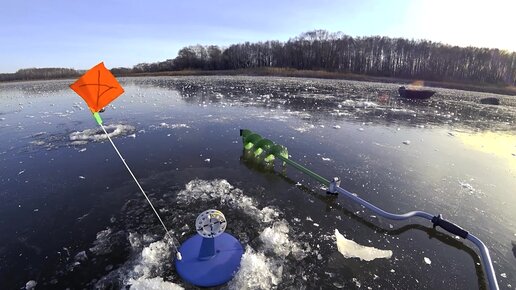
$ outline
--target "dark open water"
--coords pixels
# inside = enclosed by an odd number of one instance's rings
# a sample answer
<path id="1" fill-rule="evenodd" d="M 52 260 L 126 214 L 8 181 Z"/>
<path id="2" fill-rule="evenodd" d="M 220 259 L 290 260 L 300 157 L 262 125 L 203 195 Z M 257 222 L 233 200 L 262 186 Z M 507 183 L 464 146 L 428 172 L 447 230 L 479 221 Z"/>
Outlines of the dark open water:
<path id="1" fill-rule="evenodd" d="M 234 280 L 222 288 L 247 289 L 357 288 L 367 289 L 473 289 L 486 287 L 480 261 L 472 244 L 432 228 L 427 221 L 395 222 L 380 218 L 341 197 L 326 196 L 320 185 L 290 168 L 270 170 L 244 157 L 238 129 L 247 128 L 288 147 L 291 158 L 327 177 L 340 176 L 343 187 L 389 211 L 404 212 L 418 209 L 443 215 L 482 239 L 490 248 L 501 289 L 514 289 L 516 284 L 516 98 L 500 95 L 501 106 L 481 105 L 479 99 L 489 94 L 440 89 L 430 100 L 418 102 L 402 101 L 396 97 L 398 85 L 345 81 L 244 77 L 182 77 L 178 78 L 136 78 L 120 79 L 126 92 L 103 113 L 104 122 L 114 131 L 114 140 L 180 243 L 193 235 L 195 217 L 206 208 L 218 208 L 224 212 L 229 223 L 227 231 L 239 238 L 246 249 L 241 269 Z M 108 142 L 102 140 L 84 102 L 67 87 L 73 80 L 0 84 L 0 289 L 21 289 L 31 280 L 37 283 L 36 289 L 118 289 L 131 285 L 137 289 L 189 287 L 178 278 L 173 267 L 171 250 L 163 239 L 163 230 Z M 393 251 L 392 257 L 368 262 L 342 256 L 336 249 L 334 229 L 359 244 Z"/>

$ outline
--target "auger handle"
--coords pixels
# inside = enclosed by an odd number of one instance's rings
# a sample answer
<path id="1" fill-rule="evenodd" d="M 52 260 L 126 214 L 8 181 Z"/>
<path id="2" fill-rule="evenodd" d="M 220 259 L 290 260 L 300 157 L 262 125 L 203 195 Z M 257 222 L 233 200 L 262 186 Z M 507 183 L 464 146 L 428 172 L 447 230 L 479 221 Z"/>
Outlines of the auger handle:
<path id="1" fill-rule="evenodd" d="M 444 219 L 442 219 L 442 215 L 440 214 L 438 215 L 433 217 L 431 221 L 433 223 L 433 227 L 439 226 L 450 233 L 456 235 L 465 239 L 467 238 L 469 233 L 465 230 L 459 226 L 451 222 Z"/>

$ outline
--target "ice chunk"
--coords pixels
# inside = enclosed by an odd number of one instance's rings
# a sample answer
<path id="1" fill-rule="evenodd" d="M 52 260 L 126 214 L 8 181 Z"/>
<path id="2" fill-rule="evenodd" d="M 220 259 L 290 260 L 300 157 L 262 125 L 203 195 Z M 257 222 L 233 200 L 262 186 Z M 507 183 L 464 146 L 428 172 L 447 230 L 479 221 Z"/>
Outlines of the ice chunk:
<path id="1" fill-rule="evenodd" d="M 25 286 L 25 288 L 26 290 L 30 290 L 35 289 L 35 288 L 37 284 L 37 282 L 33 280 L 31 280 L 27 282 Z"/>
<path id="2" fill-rule="evenodd" d="M 339 129 L 342 127 L 339 125 L 334 125 L 333 128 L 335 129 Z"/>
<path id="3" fill-rule="evenodd" d="M 406 145 L 410 145 L 410 141 L 408 140 L 404 140 L 406 141 L 401 142 Z"/>
<path id="4" fill-rule="evenodd" d="M 93 244 L 94 246 L 90 248 L 90 251 L 95 254 L 99 255 L 106 254 L 110 252 L 111 252 L 111 245 L 109 241 L 109 238 L 112 233 L 112 229 L 111 228 L 107 228 L 107 229 L 101 231 L 97 233 L 96 238 L 96 239 Z"/>
<path id="5" fill-rule="evenodd" d="M 208 181 L 204 180 L 192 180 L 186 185 L 185 190 L 180 191 L 177 196 L 178 203 L 185 204 L 189 204 L 193 201 L 197 200 L 202 201 L 206 201 L 216 199 L 220 199 L 220 203 L 232 206 L 241 210 L 258 221 L 265 222 L 270 222 L 280 215 L 274 208 L 269 207 L 265 207 L 261 210 L 257 207 L 256 202 L 253 198 L 247 196 L 239 189 L 235 188 L 225 180 L 217 180 Z"/>
<path id="6" fill-rule="evenodd" d="M 471 193 L 475 192 L 475 189 L 470 183 L 459 181 L 460 186 L 465 189 L 471 192 Z"/>
<path id="7" fill-rule="evenodd" d="M 171 282 L 165 281 L 161 277 L 147 278 L 139 277 L 141 278 L 135 279 L 137 280 L 131 279 L 128 283 L 132 286 L 128 289 L 141 290 L 174 290 L 185 289 L 179 285 L 175 284 Z"/>
<path id="8" fill-rule="evenodd" d="M 288 234 L 290 230 L 288 224 L 284 219 L 280 221 L 276 222 L 270 227 L 265 228 L 259 236 L 264 245 L 263 246 L 266 251 L 274 252 L 277 255 L 281 257 L 285 257 L 292 252 L 295 257 L 299 257 L 303 255 L 303 250 L 295 242 L 291 241 Z"/>
<path id="9" fill-rule="evenodd" d="M 500 276 L 504 278 L 507 278 L 507 274 L 505 273 L 501 273 Z"/>
<path id="10" fill-rule="evenodd" d="M 178 124 L 174 124 L 160 123 L 158 127 L 161 128 L 175 129 L 178 128 L 189 128 L 191 127 L 186 124 L 182 123 Z"/>
<path id="11" fill-rule="evenodd" d="M 82 252 L 77 253 L 74 258 L 77 261 L 85 261 L 89 258 L 88 257 L 85 251 L 80 251 Z"/>
<path id="12" fill-rule="evenodd" d="M 279 267 L 270 259 L 260 252 L 256 252 L 249 246 L 247 246 L 241 260 L 240 268 L 229 285 L 229 289 L 271 289 L 278 285 L 281 280 L 283 269 L 281 266 Z"/>
<path id="13" fill-rule="evenodd" d="M 351 240 L 346 239 L 345 237 L 341 235 L 336 228 L 335 234 L 338 251 L 346 258 L 358 258 L 362 260 L 369 261 L 379 258 L 391 258 L 392 254 L 392 250 L 381 250 L 373 247 L 369 247 L 361 245 Z"/>
<path id="14" fill-rule="evenodd" d="M 322 160 L 325 161 L 331 161 L 331 158 L 328 158 L 322 157 Z"/>
<path id="15" fill-rule="evenodd" d="M 356 286 L 357 288 L 361 288 L 361 284 L 358 280 L 357 278 L 352 278 L 352 280 Z"/>
<path id="16" fill-rule="evenodd" d="M 431 260 L 429 258 L 425 257 L 424 258 L 424 262 L 429 265 L 431 264 Z"/>
<path id="17" fill-rule="evenodd" d="M 141 277 L 150 277 L 165 265 L 170 256 L 170 245 L 166 243 L 166 241 L 163 240 L 152 243 L 143 249 L 141 253 L 141 259 L 139 263 L 133 269 L 134 273 Z"/>

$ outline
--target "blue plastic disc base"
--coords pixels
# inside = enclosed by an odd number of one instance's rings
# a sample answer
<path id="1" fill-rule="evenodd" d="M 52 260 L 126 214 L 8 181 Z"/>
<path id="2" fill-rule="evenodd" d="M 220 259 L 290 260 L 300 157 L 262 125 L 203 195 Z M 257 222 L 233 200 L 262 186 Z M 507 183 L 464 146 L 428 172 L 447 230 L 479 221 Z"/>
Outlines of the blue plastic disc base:
<path id="1" fill-rule="evenodd" d="M 199 259 L 203 237 L 197 234 L 186 241 L 182 244 L 179 250 L 182 256 L 182 260 L 175 260 L 175 265 L 178 273 L 182 279 L 191 284 L 203 287 L 211 287 L 221 285 L 231 280 L 238 269 L 240 265 L 241 258 L 243 254 L 243 248 L 239 241 L 234 237 L 227 233 L 224 233 L 214 238 L 214 243 L 215 255 L 208 259 Z"/>

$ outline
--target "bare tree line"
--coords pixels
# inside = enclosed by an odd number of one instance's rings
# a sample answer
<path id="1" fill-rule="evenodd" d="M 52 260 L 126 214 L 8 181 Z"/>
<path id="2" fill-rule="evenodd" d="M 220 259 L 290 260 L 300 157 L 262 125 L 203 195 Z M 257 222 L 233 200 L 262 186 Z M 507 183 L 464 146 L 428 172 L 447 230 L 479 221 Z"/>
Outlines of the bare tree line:
<path id="1" fill-rule="evenodd" d="M 339 32 L 334 34 L 324 30 L 314 30 L 300 35 L 285 42 L 273 41 L 234 44 L 224 48 L 214 45 L 206 46 L 198 45 L 185 47 L 179 50 L 177 57 L 162 62 L 137 64 L 132 68 L 113 68 L 112 72 L 119 75 L 128 75 L 136 73 L 150 73 L 168 71 L 193 70 L 228 70 L 262 68 L 290 68 L 302 70 L 316 70 L 372 76 L 477 84 L 516 85 L 516 53 L 497 49 L 452 46 L 424 40 L 413 40 L 377 36 L 365 37 L 352 37 Z M 0 74 L 0 81 L 67 78 L 80 76 L 76 70 L 65 68 L 31 68 L 18 70 L 15 74 Z"/>
<path id="2" fill-rule="evenodd" d="M 25 69 L 21 69 L 14 73 L 10 73 L 0 74 L 0 81 L 30 80 L 43 79 L 50 79 L 67 78 L 76 77 L 80 75 L 78 71 L 68 68 L 29 68 Z"/>
<path id="3" fill-rule="evenodd" d="M 130 69 L 119 68 L 112 71 L 122 73 L 172 71 L 189 69 L 212 70 L 227 70 L 264 67 L 289 68 L 304 70 L 321 70 L 374 76 L 471 83 L 482 83 L 504 85 L 516 85 L 516 53 L 497 49 L 452 46 L 424 40 L 413 40 L 377 36 L 365 37 L 353 37 L 340 33 L 329 33 L 323 29 L 307 32 L 285 42 L 274 41 L 234 44 L 224 49 L 214 45 L 208 46 L 197 45 L 185 47 L 180 50 L 177 57 L 163 62 L 139 64 Z"/>

